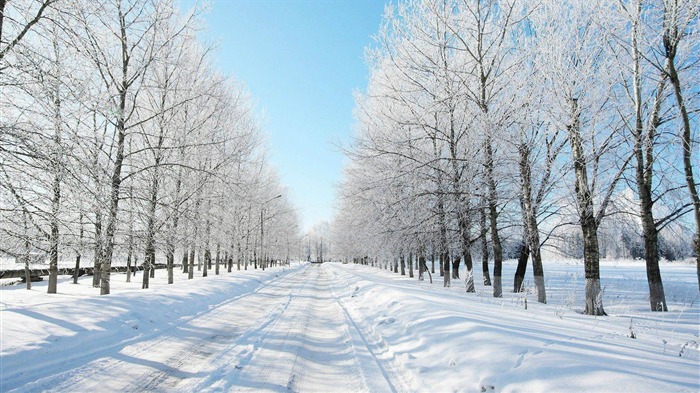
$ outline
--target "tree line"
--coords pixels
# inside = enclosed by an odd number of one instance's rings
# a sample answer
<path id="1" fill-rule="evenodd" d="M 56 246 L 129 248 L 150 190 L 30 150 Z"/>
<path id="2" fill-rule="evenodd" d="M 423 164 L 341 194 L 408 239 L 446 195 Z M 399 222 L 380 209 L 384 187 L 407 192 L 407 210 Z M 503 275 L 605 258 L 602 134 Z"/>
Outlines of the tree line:
<path id="1" fill-rule="evenodd" d="M 165 260 L 169 284 L 173 283 L 176 258 L 191 280 L 196 264 L 205 277 L 214 260 L 217 275 L 221 267 L 265 267 L 277 260 L 288 260 L 299 241 L 299 221 L 279 177 L 267 158 L 263 132 L 251 98 L 243 83 L 218 71 L 213 64 L 215 49 L 197 38 L 203 28 L 201 6 L 183 9 L 173 0 L 21 0 L 0 2 L 0 253 L 23 261 L 27 270 L 34 255 L 49 261 L 48 293 L 57 293 L 58 261 L 75 256 L 76 272 L 84 255 L 94 262 L 93 284 L 103 294 L 110 294 L 111 266 L 117 259 L 129 267 L 144 265 L 142 288 L 148 288 L 157 256 Z"/>
<path id="2" fill-rule="evenodd" d="M 349 160 L 340 189 L 339 211 L 333 226 L 335 255 L 360 263 L 389 263 L 403 274 L 407 260 L 411 277 L 415 259 L 421 280 L 429 260 L 438 261 L 445 286 L 459 276 L 458 267 L 464 261 L 466 290 L 474 292 L 474 256 L 481 258 L 483 283 L 493 286 L 493 297 L 503 296 L 502 260 L 509 256 L 518 258 L 513 290 L 522 291 L 529 259 L 538 301 L 547 303 L 542 250 L 549 247 L 564 255 L 576 248 L 585 262 L 585 314 L 605 315 L 598 262 L 608 249 L 617 248 L 646 260 L 651 311 L 667 311 L 659 263 L 661 254 L 696 258 L 700 286 L 700 202 L 697 191 L 697 129 L 700 106 L 700 42 L 698 18 L 700 6 L 695 0 L 616 0 L 531 2 L 518 0 L 406 0 L 388 8 L 374 45 L 367 49 L 369 76 L 367 90 L 356 95 L 354 141 L 345 149 Z"/>

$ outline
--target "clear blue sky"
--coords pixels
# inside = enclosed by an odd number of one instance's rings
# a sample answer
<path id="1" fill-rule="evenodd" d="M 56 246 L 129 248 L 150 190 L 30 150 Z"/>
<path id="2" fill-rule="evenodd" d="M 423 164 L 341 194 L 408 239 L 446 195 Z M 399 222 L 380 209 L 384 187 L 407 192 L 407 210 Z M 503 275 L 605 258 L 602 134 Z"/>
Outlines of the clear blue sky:
<path id="1" fill-rule="evenodd" d="M 303 229 L 307 230 L 319 220 L 332 220 L 336 185 L 340 182 L 343 162 L 343 156 L 333 144 L 347 143 L 352 133 L 353 90 L 365 88 L 368 71 L 364 61 L 364 48 L 372 43 L 372 36 L 378 31 L 385 4 L 384 0 L 212 0 L 207 18 L 208 29 L 206 36 L 219 43 L 217 63 L 222 72 L 229 73 L 245 83 L 258 105 L 258 110 L 265 113 L 264 125 L 269 137 L 270 157 L 292 194 L 291 199 L 299 211 Z"/>

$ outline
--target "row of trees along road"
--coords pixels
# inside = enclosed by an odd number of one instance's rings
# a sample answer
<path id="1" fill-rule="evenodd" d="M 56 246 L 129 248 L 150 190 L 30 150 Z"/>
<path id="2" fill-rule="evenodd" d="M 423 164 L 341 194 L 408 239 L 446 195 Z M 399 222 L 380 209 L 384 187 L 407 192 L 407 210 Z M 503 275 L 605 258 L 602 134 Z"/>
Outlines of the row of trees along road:
<path id="1" fill-rule="evenodd" d="M 502 265 L 505 254 L 519 258 L 513 290 L 520 291 L 530 258 L 538 302 L 547 302 L 542 247 L 570 250 L 573 239 L 579 241 L 585 268 L 585 314 L 604 315 L 599 268 L 601 231 L 622 233 L 622 246 L 639 243 L 647 266 L 651 311 L 667 310 L 659 264 L 660 252 L 670 253 L 668 238 L 680 238 L 681 255 L 696 257 L 700 284 L 700 206 L 696 189 L 697 145 L 700 70 L 699 3 L 694 0 L 616 0 L 531 2 L 518 0 L 408 0 L 388 9 L 374 45 L 367 52 L 370 75 L 366 92 L 356 94 L 356 138 L 346 150 L 349 158 L 340 192 L 340 208 L 333 227 L 335 255 L 361 262 L 378 259 L 393 261 L 395 271 L 416 259 L 421 277 L 428 268 L 426 260 L 438 261 L 446 286 L 459 275 L 457 269 L 464 260 L 467 291 L 474 291 L 472 253 L 480 256 L 484 282 L 493 286 L 493 296 L 502 295 Z"/>
<path id="2" fill-rule="evenodd" d="M 111 265 L 115 259 L 125 260 L 129 268 L 141 262 L 144 266 L 143 287 L 148 288 L 157 254 L 165 257 L 169 283 L 173 282 L 176 253 L 181 251 L 183 270 L 193 279 L 195 262 L 205 276 L 214 259 L 217 275 L 221 265 L 247 269 L 249 262 L 264 268 L 271 260 L 288 258 L 291 246 L 299 241 L 298 219 L 286 196 L 278 176 L 266 159 L 263 136 L 250 99 L 242 83 L 219 73 L 212 64 L 212 49 L 196 39 L 202 27 L 199 7 L 184 12 L 172 0 L 20 0 L 0 3 L 0 253 L 24 260 L 28 272 L 31 255 L 48 255 L 50 271 L 48 293 L 56 293 L 58 260 L 74 256 L 77 269 L 83 256 L 91 256 L 95 267 L 93 285 L 109 295 Z M 264 245 L 261 227 L 264 219 Z"/>

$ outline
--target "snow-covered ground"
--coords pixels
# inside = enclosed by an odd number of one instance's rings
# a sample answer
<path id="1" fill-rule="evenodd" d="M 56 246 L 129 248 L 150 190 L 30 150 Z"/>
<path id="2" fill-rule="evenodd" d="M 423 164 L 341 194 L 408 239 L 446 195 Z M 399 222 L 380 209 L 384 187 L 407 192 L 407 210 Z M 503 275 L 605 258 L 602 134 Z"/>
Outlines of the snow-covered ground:
<path id="1" fill-rule="evenodd" d="M 514 263 L 504 265 L 504 297 L 496 300 L 477 277 L 477 293 L 464 294 L 464 283 L 456 280 L 451 288 L 443 288 L 439 276 L 432 285 L 371 267 L 330 263 L 321 265 L 297 264 L 260 271 L 250 270 L 187 280 L 178 273 L 175 285 L 165 285 L 165 270 L 158 270 L 149 290 L 140 290 L 140 272 L 131 283 L 124 282 L 124 274 L 113 274 L 112 295 L 101 297 L 90 285 L 91 277 L 83 277 L 78 285 L 70 284 L 70 277 L 60 277 L 59 294 L 46 295 L 46 282 L 35 283 L 31 292 L 18 285 L 0 287 L 0 391 L 293 391 L 308 392 L 383 391 L 470 392 L 554 392 L 561 391 L 700 392 L 700 298 L 693 264 L 664 264 L 662 268 L 669 313 L 649 313 L 644 265 L 638 262 L 604 262 L 601 274 L 605 292 L 604 304 L 609 317 L 581 316 L 584 269 L 575 261 L 545 265 L 549 305 L 538 304 L 531 292 L 516 294 L 509 291 Z"/>

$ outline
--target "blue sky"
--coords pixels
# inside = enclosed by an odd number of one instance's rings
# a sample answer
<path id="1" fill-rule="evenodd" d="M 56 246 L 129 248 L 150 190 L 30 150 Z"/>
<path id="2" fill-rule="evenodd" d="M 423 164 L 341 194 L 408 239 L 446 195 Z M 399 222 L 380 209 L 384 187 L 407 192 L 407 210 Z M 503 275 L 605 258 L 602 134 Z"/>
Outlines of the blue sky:
<path id="1" fill-rule="evenodd" d="M 208 27 L 206 36 L 219 43 L 217 63 L 222 72 L 229 73 L 246 84 L 264 116 L 264 126 L 267 132 L 271 159 L 291 193 L 291 199 L 299 211 L 303 230 L 308 229 L 319 220 L 332 220 L 336 186 L 341 180 L 343 157 L 334 144 L 348 142 L 352 132 L 353 90 L 365 88 L 368 71 L 363 58 L 364 48 L 372 43 L 372 36 L 378 31 L 385 4 L 383 0 L 337 0 L 333 1 L 311 0 L 212 0 L 206 20 Z"/>

